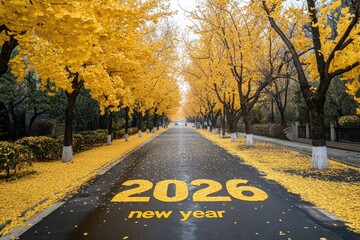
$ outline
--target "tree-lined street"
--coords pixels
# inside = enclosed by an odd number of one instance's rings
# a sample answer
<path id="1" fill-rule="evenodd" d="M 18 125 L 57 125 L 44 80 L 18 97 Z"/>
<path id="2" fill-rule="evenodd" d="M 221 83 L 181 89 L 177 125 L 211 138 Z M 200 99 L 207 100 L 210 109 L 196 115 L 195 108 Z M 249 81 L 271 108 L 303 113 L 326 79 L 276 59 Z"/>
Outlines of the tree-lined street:
<path id="1" fill-rule="evenodd" d="M 301 201 L 276 183 L 266 180 L 253 168 L 244 164 L 240 159 L 231 155 L 193 130 L 182 126 L 177 126 L 170 129 L 136 151 L 126 158 L 104 175 L 99 177 L 77 195 L 23 234 L 19 239 L 310 239 L 356 239 L 360 236 L 348 231 L 341 222 L 332 220 L 315 209 L 309 208 L 309 204 Z M 126 194 L 125 190 L 137 188 L 140 183 L 139 194 L 132 193 Z M 153 185 L 149 189 L 145 187 L 150 181 Z M 124 193 L 121 197 L 118 193 Z"/>
<path id="2" fill-rule="evenodd" d="M 167 0 L 21 0 L 0 0 L 0 238 L 41 239 L 197 239 L 260 239 L 315 240 L 360 239 L 360 157 L 360 0 L 197 0 L 189 1 Z"/>

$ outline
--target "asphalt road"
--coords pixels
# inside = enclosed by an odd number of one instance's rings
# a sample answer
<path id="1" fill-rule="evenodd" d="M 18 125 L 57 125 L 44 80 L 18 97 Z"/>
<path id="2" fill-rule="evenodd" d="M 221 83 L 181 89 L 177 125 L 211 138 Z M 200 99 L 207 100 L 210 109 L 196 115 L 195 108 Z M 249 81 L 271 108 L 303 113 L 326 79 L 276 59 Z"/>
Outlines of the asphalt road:
<path id="1" fill-rule="evenodd" d="M 341 222 L 332 220 L 314 209 L 307 203 L 300 201 L 297 196 L 290 194 L 276 183 L 266 180 L 254 169 L 242 163 L 240 159 L 231 155 L 192 129 L 182 126 L 175 126 L 134 152 L 105 174 L 94 180 L 77 195 L 70 199 L 66 203 L 22 235 L 19 239 L 92 239 L 185 240 L 208 240 L 217 239 L 233 240 L 270 239 L 315 240 L 360 239 L 360 235 L 348 231 Z"/>

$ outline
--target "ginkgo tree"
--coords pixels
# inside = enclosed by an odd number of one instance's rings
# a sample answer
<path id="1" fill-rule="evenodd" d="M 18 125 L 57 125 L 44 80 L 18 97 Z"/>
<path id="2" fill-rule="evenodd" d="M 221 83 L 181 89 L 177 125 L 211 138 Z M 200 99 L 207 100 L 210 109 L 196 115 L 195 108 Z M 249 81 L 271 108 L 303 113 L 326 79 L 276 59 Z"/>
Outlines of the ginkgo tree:
<path id="1" fill-rule="evenodd" d="M 189 91 L 187 95 L 186 109 L 188 109 L 187 113 L 193 116 L 198 115 L 201 119 L 206 119 L 208 128 L 211 131 L 213 127 L 217 129 L 217 120 L 221 113 L 221 104 L 215 94 L 213 85 L 214 77 L 217 74 L 215 70 L 216 66 L 211 62 L 210 53 L 210 46 L 196 41 L 186 43 L 186 50 L 188 61 L 183 62 L 183 66 L 182 73 L 189 86 Z"/>
<path id="2" fill-rule="evenodd" d="M 265 87 L 274 80 L 281 71 L 284 63 L 281 58 L 278 60 L 274 53 L 278 46 L 274 40 L 274 36 L 264 20 L 254 13 L 246 6 L 239 6 L 236 1 L 226 0 L 208 0 L 193 13 L 193 18 L 200 24 L 197 33 L 203 37 L 199 40 L 212 39 L 203 44 L 216 46 L 211 49 L 212 53 L 208 57 L 209 61 L 216 61 L 209 59 L 216 57 L 218 64 L 216 68 L 218 72 L 218 80 L 226 78 L 228 83 L 226 91 L 220 94 L 220 88 L 218 83 L 214 81 L 214 89 L 219 101 L 225 105 L 224 109 L 227 116 L 227 122 L 229 126 L 229 130 L 232 134 L 232 141 L 236 141 L 236 130 L 237 123 L 242 115 L 244 120 L 246 133 L 246 145 L 253 145 L 252 122 L 252 109 L 255 105 Z M 239 106 L 236 110 L 234 108 L 235 104 Z"/>
<path id="3" fill-rule="evenodd" d="M 50 2 L 21 2 L 7 1 L 1 11 L 3 24 L 10 30 L 1 35 L 3 40 L 8 40 L 6 34 L 13 34 L 18 43 L 19 54 L 10 61 L 11 70 L 20 80 L 28 69 L 32 69 L 38 74 L 42 81 L 48 81 L 54 83 L 53 90 L 64 89 L 68 99 L 68 104 L 65 115 L 65 131 L 63 153 L 62 158 L 64 162 L 72 161 L 72 124 L 77 96 L 83 86 L 91 91 L 91 96 L 101 102 L 100 106 L 116 108 L 119 102 L 118 96 L 124 79 L 111 74 L 113 69 L 119 69 L 116 64 L 132 63 L 128 65 L 136 65 L 136 60 L 126 58 L 125 52 L 130 48 L 134 53 L 138 46 L 131 41 L 138 29 L 149 21 L 157 21 L 162 15 L 163 1 L 140 1 L 134 0 L 122 1 L 111 0 L 94 2 L 84 1 L 69 1 L 59 4 Z M 19 12 L 21 21 L 15 21 L 14 16 Z M 99 56 L 109 55 L 110 60 L 106 61 Z M 39 25 L 44 29 L 37 31 Z M 121 69 L 131 71 L 130 67 Z M 117 37 L 118 41 L 114 41 Z"/>
<path id="4" fill-rule="evenodd" d="M 156 131 L 157 122 L 160 117 L 164 118 L 164 114 L 168 116 L 173 114 L 173 111 L 179 107 L 180 97 L 179 88 L 175 80 L 177 71 L 176 62 L 178 61 L 178 57 L 176 48 L 177 38 L 177 31 L 167 19 L 159 21 L 156 27 L 147 31 L 145 43 L 147 43 L 151 52 L 151 59 L 142 63 L 142 70 L 138 80 L 134 86 L 133 96 L 135 100 L 135 105 L 133 106 L 138 112 L 139 120 L 141 120 L 144 113 L 147 119 L 147 127 L 149 127 L 149 119 L 150 115 L 153 115 L 154 124 L 152 130 Z M 139 121 L 139 135 L 141 135 L 142 121 Z M 174 107 L 170 105 L 174 103 Z"/>
<path id="5" fill-rule="evenodd" d="M 350 94 L 356 95 L 359 85 L 358 83 L 360 71 L 360 56 L 359 52 L 360 40 L 360 27 L 359 23 L 360 9 L 360 1 L 353 1 L 347 6 L 342 5 L 342 0 L 328 1 L 305 0 L 303 5 L 288 6 L 285 1 L 279 0 L 259 0 L 253 2 L 252 6 L 255 11 L 261 8 L 272 27 L 281 38 L 289 50 L 297 73 L 301 91 L 309 110 L 312 141 L 312 162 L 313 168 L 320 169 L 324 169 L 328 168 L 327 150 L 326 146 L 324 126 L 324 106 L 326 99 L 326 94 L 332 80 L 335 77 L 340 75 L 347 79 L 352 79 L 352 83 L 348 85 Z M 329 15 L 335 12 L 337 19 L 335 26 L 329 24 Z M 297 22 L 297 28 L 290 28 L 290 26 Z M 294 29 L 295 34 L 290 34 L 288 29 Z M 319 80 L 317 86 L 313 86 L 314 80 Z"/>

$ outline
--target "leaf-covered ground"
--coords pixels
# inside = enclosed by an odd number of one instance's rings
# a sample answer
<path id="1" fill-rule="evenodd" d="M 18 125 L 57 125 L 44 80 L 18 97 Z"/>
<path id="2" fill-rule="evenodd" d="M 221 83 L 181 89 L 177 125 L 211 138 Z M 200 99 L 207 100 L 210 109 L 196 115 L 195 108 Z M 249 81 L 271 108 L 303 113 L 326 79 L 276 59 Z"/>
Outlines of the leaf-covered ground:
<path id="1" fill-rule="evenodd" d="M 55 203 L 77 192 L 79 188 L 91 179 L 95 177 L 97 172 L 120 158 L 146 141 L 163 131 L 163 128 L 155 134 L 143 134 L 142 139 L 135 135 L 129 137 L 129 142 L 125 142 L 123 139 L 119 140 L 115 140 L 111 146 L 104 146 L 80 153 L 74 156 L 74 161 L 71 163 L 63 163 L 59 160 L 50 162 L 35 162 L 30 169 L 36 172 L 18 179 L 8 182 L 4 180 L 0 181 L 0 225 L 7 224 L 5 228 L 0 231 L 0 236 L 20 225 L 26 220 Z"/>
<path id="2" fill-rule="evenodd" d="M 297 194 L 304 200 L 313 203 L 316 207 L 324 209 L 338 216 L 351 228 L 356 232 L 360 232 L 360 169 L 333 161 L 329 161 L 329 169 L 324 171 L 314 170 L 311 167 L 311 157 L 307 155 L 288 149 L 285 149 L 269 143 L 260 142 L 256 142 L 254 147 L 245 147 L 245 138 L 239 138 L 237 142 L 231 142 L 229 138 L 221 139 L 218 135 L 214 135 L 204 130 L 198 132 L 204 136 L 243 160 L 260 171 L 266 173 L 266 178 L 278 182 L 290 192 Z"/>

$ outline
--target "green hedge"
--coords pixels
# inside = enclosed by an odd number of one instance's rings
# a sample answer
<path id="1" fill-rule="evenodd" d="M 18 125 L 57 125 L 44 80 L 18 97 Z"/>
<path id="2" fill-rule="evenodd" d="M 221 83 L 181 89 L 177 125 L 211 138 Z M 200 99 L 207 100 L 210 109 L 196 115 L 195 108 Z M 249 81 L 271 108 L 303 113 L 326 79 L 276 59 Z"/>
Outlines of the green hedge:
<path id="1" fill-rule="evenodd" d="M 138 133 L 139 131 L 137 127 L 133 127 L 135 128 L 129 128 L 128 131 L 129 135 L 133 135 Z"/>
<path id="2" fill-rule="evenodd" d="M 113 134 L 113 139 L 119 139 L 124 137 L 125 135 L 125 129 L 120 129 L 122 130 L 114 131 Z M 138 131 L 139 131 L 137 127 L 133 127 L 135 128 L 129 128 L 128 131 L 129 135 L 133 135 L 138 133 Z"/>
<path id="3" fill-rule="evenodd" d="M 52 160 L 55 159 L 59 158 L 59 156 L 61 152 L 61 148 L 62 146 L 60 142 L 55 139 L 50 137 L 43 136 L 39 136 L 37 137 L 25 137 L 20 139 L 16 141 L 16 144 L 27 147 L 31 152 L 33 157 L 33 160 L 38 161 Z"/>
<path id="4" fill-rule="evenodd" d="M 11 171 L 15 172 L 16 169 L 19 164 L 26 163 L 30 163 L 33 161 L 45 161 L 59 159 L 61 155 L 64 138 L 65 137 L 62 135 L 50 137 L 45 136 L 29 137 L 25 137 L 18 140 L 14 143 L 10 142 L 0 142 L 0 172 L 6 172 L 7 176 L 10 176 Z M 73 145 L 72 145 L 74 153 L 78 153 L 90 149 L 94 147 L 103 145 L 107 143 L 107 130 L 99 129 L 95 131 L 85 131 L 73 134 Z M 118 131 L 114 131 L 114 135 L 117 135 L 117 138 L 123 138 L 126 130 L 122 129 Z M 129 128 L 129 135 L 138 134 L 138 128 Z"/>
<path id="5" fill-rule="evenodd" d="M 6 176 L 9 178 L 12 172 L 16 173 L 16 170 L 18 166 L 25 165 L 27 166 L 31 164 L 31 157 L 29 149 L 28 149 L 24 146 L 9 142 L 4 141 L 0 142 L 0 172 L 6 172 Z"/>

